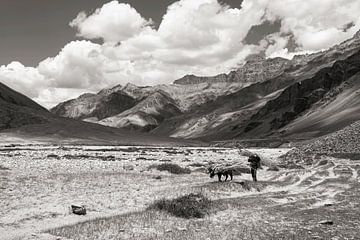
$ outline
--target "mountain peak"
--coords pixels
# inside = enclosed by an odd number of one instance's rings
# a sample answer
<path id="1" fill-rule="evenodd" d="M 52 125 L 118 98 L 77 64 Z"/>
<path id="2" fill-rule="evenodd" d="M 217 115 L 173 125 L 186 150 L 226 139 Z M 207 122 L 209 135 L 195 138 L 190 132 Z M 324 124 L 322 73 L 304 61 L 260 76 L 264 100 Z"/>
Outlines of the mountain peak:
<path id="1" fill-rule="evenodd" d="M 128 82 L 122 89 L 123 90 L 132 90 L 140 88 L 136 85 L 132 83 Z"/>
<path id="2" fill-rule="evenodd" d="M 252 54 L 250 55 L 245 58 L 245 62 L 247 63 L 258 62 L 265 61 L 266 59 L 264 55 L 260 54 Z"/>

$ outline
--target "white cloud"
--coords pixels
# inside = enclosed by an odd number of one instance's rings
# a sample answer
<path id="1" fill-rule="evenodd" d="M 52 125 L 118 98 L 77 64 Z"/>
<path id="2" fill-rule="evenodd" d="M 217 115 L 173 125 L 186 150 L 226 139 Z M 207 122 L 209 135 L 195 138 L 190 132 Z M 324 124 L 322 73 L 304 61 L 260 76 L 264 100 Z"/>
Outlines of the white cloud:
<path id="1" fill-rule="evenodd" d="M 145 20 L 131 5 L 113 1 L 103 5 L 93 13 L 87 14 L 82 12 L 69 24 L 78 30 L 78 35 L 86 39 L 104 39 L 104 44 L 97 44 L 87 40 L 69 42 L 55 57 L 46 58 L 35 68 L 26 67 L 16 62 L 0 67 L 0 81 L 24 93 L 47 106 L 85 92 L 96 92 L 103 88 L 130 82 L 142 85 L 151 85 L 170 82 L 186 74 L 213 75 L 229 71 L 243 61 L 249 55 L 263 50 L 269 58 L 279 56 L 289 58 L 296 54 L 325 49 L 350 37 L 360 28 L 360 0 L 309 0 L 305 1 L 291 0 L 244 0 L 240 8 L 231 8 L 214 0 L 180 0 L 169 6 L 158 29 L 153 28 L 150 20 Z M 271 34 L 262 41 L 259 46 L 242 44 L 252 26 L 260 24 L 267 20 L 279 20 L 281 24 L 280 32 Z M 295 53 L 289 52 L 287 47 L 290 37 L 299 45 Z M 344 26 L 350 23 L 352 27 L 344 31 Z"/>
<path id="2" fill-rule="evenodd" d="M 294 0 L 289 0 L 285 1 L 281 0 L 271 0 L 263 7 L 266 7 L 266 18 L 270 20 L 279 19 L 281 20 L 281 32 L 285 34 L 291 33 L 294 37 L 294 39 L 299 46 L 299 50 L 316 50 L 326 49 L 351 37 L 360 27 L 360 17 L 359 13 L 360 9 L 360 1 L 356 0 L 323 0 L 325 1 L 311 0 L 302 1 Z M 346 31 L 343 30 L 345 24 L 354 23 L 354 26 Z"/>
<path id="3" fill-rule="evenodd" d="M 74 27 L 78 29 L 78 35 L 90 39 L 102 38 L 106 41 L 113 42 L 119 42 L 130 38 L 142 31 L 144 27 L 148 26 L 152 22 L 146 20 L 132 7 L 128 4 L 120 3 L 117 1 L 112 1 L 105 4 L 88 17 L 84 11 L 78 14 L 77 18 L 70 22 L 70 26 Z"/>
<path id="4" fill-rule="evenodd" d="M 260 44 L 260 45 L 264 45 L 266 49 L 265 53 L 266 57 L 270 57 L 275 53 L 282 50 L 287 49 L 286 47 L 289 41 L 290 36 L 282 36 L 278 33 L 274 33 L 269 35 L 264 39 L 262 41 Z"/>
<path id="5" fill-rule="evenodd" d="M 0 66 L 0 81 L 11 88 L 15 89 L 15 90 L 25 94 L 30 97 L 33 98 L 38 96 L 40 92 L 39 86 L 47 84 L 43 75 L 41 75 L 37 69 L 30 67 L 26 67 L 19 62 L 12 62 L 7 65 Z"/>

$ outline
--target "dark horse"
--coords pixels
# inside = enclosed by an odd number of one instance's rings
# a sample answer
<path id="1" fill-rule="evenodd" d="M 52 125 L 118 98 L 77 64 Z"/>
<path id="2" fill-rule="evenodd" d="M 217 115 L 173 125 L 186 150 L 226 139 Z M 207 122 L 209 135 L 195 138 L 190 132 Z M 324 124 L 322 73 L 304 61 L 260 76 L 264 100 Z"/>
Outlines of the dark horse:
<path id="1" fill-rule="evenodd" d="M 230 176 L 230 180 L 233 180 L 233 171 L 234 170 L 230 169 L 215 167 L 210 167 L 209 166 L 208 171 L 210 174 L 210 178 L 213 178 L 216 174 L 218 177 L 219 182 L 222 182 L 221 177 L 224 176 L 225 176 L 225 181 L 227 181 L 228 177 L 229 176 Z"/>

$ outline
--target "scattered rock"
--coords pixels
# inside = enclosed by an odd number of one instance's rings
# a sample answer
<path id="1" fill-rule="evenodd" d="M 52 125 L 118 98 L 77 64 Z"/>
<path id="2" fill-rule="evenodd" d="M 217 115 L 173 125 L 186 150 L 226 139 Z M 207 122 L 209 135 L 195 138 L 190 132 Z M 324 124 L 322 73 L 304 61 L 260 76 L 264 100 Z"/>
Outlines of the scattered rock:
<path id="1" fill-rule="evenodd" d="M 81 206 L 71 205 L 72 212 L 77 215 L 86 215 L 86 209 L 84 205 Z"/>
<path id="2" fill-rule="evenodd" d="M 331 220 L 322 220 L 324 221 L 320 221 L 319 224 L 326 225 L 332 225 L 335 223 Z"/>

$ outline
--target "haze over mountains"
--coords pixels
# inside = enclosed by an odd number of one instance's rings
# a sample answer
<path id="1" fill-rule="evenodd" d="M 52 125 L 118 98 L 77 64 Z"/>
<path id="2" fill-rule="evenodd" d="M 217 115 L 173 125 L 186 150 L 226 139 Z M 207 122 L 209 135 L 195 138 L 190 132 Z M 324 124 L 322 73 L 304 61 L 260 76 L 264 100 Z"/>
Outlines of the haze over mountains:
<path id="1" fill-rule="evenodd" d="M 189 139 L 214 140 L 271 138 L 306 139 L 320 136 L 340 129 L 359 119 L 359 102 L 360 52 L 360 33 L 358 32 L 354 37 L 325 51 L 312 54 L 296 56 L 291 60 L 281 58 L 267 59 L 257 55 L 248 58 L 246 64 L 227 74 L 222 74 L 212 77 L 201 77 L 189 75 L 175 81 L 174 84 L 145 87 L 140 87 L 130 84 L 103 90 L 96 94 L 85 94 L 76 99 L 61 103 L 50 111 L 60 116 L 98 123 L 103 125 L 151 133 L 157 135 Z"/>

